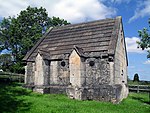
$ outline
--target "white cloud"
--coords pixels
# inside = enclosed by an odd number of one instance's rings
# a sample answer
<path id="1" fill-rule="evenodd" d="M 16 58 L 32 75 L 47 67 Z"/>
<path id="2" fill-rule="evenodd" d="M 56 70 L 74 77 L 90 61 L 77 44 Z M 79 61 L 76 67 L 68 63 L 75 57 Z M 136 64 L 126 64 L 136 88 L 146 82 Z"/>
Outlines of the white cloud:
<path id="1" fill-rule="evenodd" d="M 137 37 L 131 37 L 133 38 L 126 37 L 125 40 L 126 42 L 127 52 L 134 53 L 146 53 L 146 51 L 141 49 L 142 48 L 137 48 L 137 46 L 138 46 L 136 42 L 141 40 Z"/>
<path id="2" fill-rule="evenodd" d="M 108 7 L 98 0 L 14 0 L 16 1 L 12 0 L 0 0 L 0 9 L 1 7 L 0 13 L 0 17 L 6 17 L 15 15 L 19 14 L 20 11 L 24 9 L 28 6 L 34 6 L 39 7 L 41 6 L 47 9 L 49 16 L 57 16 L 65 19 L 72 23 L 82 22 L 85 21 L 101 19 L 108 18 L 116 15 L 116 9 L 111 7 Z"/>
<path id="3" fill-rule="evenodd" d="M 115 9 L 108 7 L 103 4 L 97 0 L 64 0 L 66 1 L 62 1 L 58 3 L 58 4 L 54 6 L 51 12 L 51 15 L 58 16 L 74 23 L 74 22 L 78 21 L 81 22 L 91 20 L 99 19 L 103 19 L 109 17 L 114 16 L 116 13 Z"/>
<path id="4" fill-rule="evenodd" d="M 146 0 L 144 1 L 138 2 L 138 6 L 136 10 L 135 11 L 134 15 L 129 19 L 129 23 L 134 20 L 140 17 L 149 16 L 150 16 L 150 0 Z"/>
<path id="5" fill-rule="evenodd" d="M 47 9 L 48 7 L 48 9 L 52 8 L 53 5 L 57 4 L 57 2 L 61 1 L 59 0 L 0 0 L 0 17 L 16 16 L 20 13 L 20 11 L 25 9 L 29 6 L 37 7 L 41 7 L 41 6 Z"/>
<path id="6" fill-rule="evenodd" d="M 150 60 L 148 60 L 143 63 L 145 64 L 150 64 Z"/>

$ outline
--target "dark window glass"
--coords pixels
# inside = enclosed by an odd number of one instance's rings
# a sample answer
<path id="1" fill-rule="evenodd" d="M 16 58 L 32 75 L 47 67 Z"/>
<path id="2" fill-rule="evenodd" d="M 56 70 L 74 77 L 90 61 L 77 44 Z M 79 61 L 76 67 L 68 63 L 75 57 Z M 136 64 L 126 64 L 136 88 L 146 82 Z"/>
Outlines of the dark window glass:
<path id="1" fill-rule="evenodd" d="M 61 67 L 62 65 L 64 67 L 66 64 L 63 60 L 61 63 Z"/>
<path id="2" fill-rule="evenodd" d="M 90 61 L 89 64 L 90 66 L 94 66 L 95 64 L 95 62 L 94 61 Z"/>

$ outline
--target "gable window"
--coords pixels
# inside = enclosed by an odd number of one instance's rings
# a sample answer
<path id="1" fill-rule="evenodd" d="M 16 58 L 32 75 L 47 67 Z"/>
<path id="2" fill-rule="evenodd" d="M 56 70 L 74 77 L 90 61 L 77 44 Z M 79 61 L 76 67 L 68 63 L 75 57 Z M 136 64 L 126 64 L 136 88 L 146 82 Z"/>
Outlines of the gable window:
<path id="1" fill-rule="evenodd" d="M 62 67 L 65 67 L 66 64 L 65 61 L 62 61 L 61 64 Z"/>
<path id="2" fill-rule="evenodd" d="M 90 61 L 89 64 L 92 68 L 95 64 L 95 62 L 94 61 Z"/>

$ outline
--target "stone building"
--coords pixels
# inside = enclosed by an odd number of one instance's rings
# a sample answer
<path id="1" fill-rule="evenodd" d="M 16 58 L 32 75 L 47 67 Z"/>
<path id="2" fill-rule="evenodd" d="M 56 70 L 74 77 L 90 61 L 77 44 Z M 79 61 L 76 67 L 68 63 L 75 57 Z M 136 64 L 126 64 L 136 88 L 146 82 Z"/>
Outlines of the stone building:
<path id="1" fill-rule="evenodd" d="M 42 93 L 65 93 L 71 98 L 83 100 L 97 100 L 104 101 L 119 102 L 128 95 L 127 78 L 127 69 L 128 63 L 123 28 L 122 21 L 121 17 L 117 17 L 112 19 L 107 19 L 90 22 L 77 24 L 51 28 L 49 30 L 26 55 L 23 60 L 26 62 L 25 85 L 33 89 L 34 91 Z"/>

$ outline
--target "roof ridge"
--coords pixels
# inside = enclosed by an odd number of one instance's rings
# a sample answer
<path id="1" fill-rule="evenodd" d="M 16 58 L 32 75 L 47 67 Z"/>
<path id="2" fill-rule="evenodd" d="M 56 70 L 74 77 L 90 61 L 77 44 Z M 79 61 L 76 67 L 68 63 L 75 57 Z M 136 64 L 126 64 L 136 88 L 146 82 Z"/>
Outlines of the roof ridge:
<path id="1" fill-rule="evenodd" d="M 80 25 L 93 23 L 100 22 L 108 20 L 114 20 L 118 18 L 118 17 L 114 18 L 108 18 L 96 20 L 83 22 L 80 23 L 70 24 L 62 26 L 57 26 L 53 28 L 55 29 L 60 29 L 64 28 L 69 27 Z M 119 17 L 120 17 L 120 16 L 119 15 Z"/>

